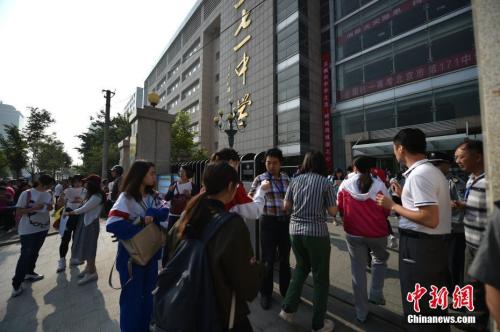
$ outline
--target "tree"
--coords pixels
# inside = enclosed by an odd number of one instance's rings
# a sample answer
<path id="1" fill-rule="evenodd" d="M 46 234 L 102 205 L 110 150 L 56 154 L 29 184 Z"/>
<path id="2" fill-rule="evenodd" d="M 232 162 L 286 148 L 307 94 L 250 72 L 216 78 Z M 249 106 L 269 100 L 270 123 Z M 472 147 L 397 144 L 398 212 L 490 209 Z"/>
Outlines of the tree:
<path id="1" fill-rule="evenodd" d="M 193 141 L 195 134 L 191 129 L 191 120 L 189 114 L 185 111 L 181 111 L 176 114 L 176 117 L 171 129 L 171 160 L 174 162 L 191 159 L 194 151 L 197 145 Z"/>
<path id="2" fill-rule="evenodd" d="M 91 123 L 87 131 L 77 136 L 82 142 L 80 146 L 77 150 L 80 154 L 82 159 L 82 165 L 78 167 L 79 171 L 82 173 L 95 173 L 100 174 L 102 162 L 103 144 L 104 110 L 102 111 L 95 117 L 90 117 Z M 110 120 L 109 135 L 109 140 L 110 144 L 108 161 L 110 165 L 118 164 L 120 156 L 119 157 L 118 143 L 131 134 L 131 131 L 129 119 L 124 115 L 118 114 Z"/>
<path id="3" fill-rule="evenodd" d="M 14 175 L 18 178 L 22 177 L 22 169 L 28 165 L 28 160 L 27 143 L 25 139 L 19 130 L 15 125 L 5 125 L 5 129 L 6 137 L 0 136 L 0 147 L 2 148 L 5 158 L 8 163 L 8 166 L 11 170 Z"/>
<path id="4" fill-rule="evenodd" d="M 60 141 L 54 136 L 48 136 L 46 141 L 40 143 L 39 147 L 37 164 L 40 172 L 44 173 L 49 174 L 55 178 L 57 172 L 61 172 L 65 169 L 71 168 L 72 161 L 71 157 L 64 151 L 64 144 Z"/>
<path id="5" fill-rule="evenodd" d="M 28 117 L 26 125 L 23 130 L 23 134 L 26 140 L 31 158 L 30 172 L 33 177 L 39 168 L 38 161 L 41 144 L 46 141 L 47 137 L 46 130 L 51 124 L 55 122 L 50 112 L 44 109 L 29 107 L 30 113 Z"/>

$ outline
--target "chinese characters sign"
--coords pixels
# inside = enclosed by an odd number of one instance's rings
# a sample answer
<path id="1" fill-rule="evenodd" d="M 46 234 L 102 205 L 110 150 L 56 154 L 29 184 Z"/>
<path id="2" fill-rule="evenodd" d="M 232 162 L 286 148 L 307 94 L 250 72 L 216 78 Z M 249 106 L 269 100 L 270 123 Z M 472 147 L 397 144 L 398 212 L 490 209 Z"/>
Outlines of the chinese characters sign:
<path id="1" fill-rule="evenodd" d="M 340 100 L 345 100 L 358 97 L 367 94 L 397 86 L 430 77 L 439 75 L 459 69 L 468 67 L 476 64 L 476 59 L 475 50 L 473 49 L 445 58 L 437 60 L 430 64 L 425 64 L 409 70 L 393 74 L 374 80 L 338 91 L 338 96 Z"/>
<path id="2" fill-rule="evenodd" d="M 246 77 L 250 62 L 250 57 L 245 50 L 241 51 L 250 41 L 252 37 L 248 32 L 248 28 L 252 25 L 252 20 L 250 16 L 251 12 L 244 8 L 245 0 L 236 0 L 233 6 L 235 10 L 240 11 L 241 7 L 241 16 L 239 24 L 238 24 L 234 33 L 234 37 L 236 37 L 236 43 L 233 50 L 239 60 L 234 70 L 235 75 L 241 80 L 243 86 L 246 86 Z M 243 97 L 238 97 L 236 110 L 238 126 L 246 126 L 246 122 L 248 115 L 248 108 L 252 105 L 252 101 L 250 98 L 250 93 L 245 92 Z"/>
<path id="3" fill-rule="evenodd" d="M 452 294 L 452 309 L 458 309 L 465 308 L 469 311 L 474 311 L 473 289 L 473 285 L 466 285 L 463 287 L 456 286 Z M 431 298 L 429 301 L 429 308 L 445 310 L 449 307 L 448 298 L 449 292 L 446 287 L 439 288 L 433 285 L 432 284 L 429 294 Z M 414 291 L 408 293 L 406 299 L 409 303 L 413 303 L 413 311 L 420 314 L 420 302 L 422 298 L 429 290 L 417 283 Z"/>
<path id="4" fill-rule="evenodd" d="M 331 88 L 330 85 L 330 58 L 329 54 L 325 53 L 322 57 L 322 106 L 323 128 L 323 151 L 324 155 L 327 165 L 327 169 L 330 171 L 332 168 L 332 151 L 331 140 L 332 134 L 330 116 L 330 104 L 331 106 L 330 93 Z"/>

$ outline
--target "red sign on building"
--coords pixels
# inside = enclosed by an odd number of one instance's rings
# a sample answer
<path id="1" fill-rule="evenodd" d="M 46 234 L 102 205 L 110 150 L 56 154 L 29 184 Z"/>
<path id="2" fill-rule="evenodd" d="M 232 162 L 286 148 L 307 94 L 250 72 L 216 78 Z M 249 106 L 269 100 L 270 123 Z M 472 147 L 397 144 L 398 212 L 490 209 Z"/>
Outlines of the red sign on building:
<path id="1" fill-rule="evenodd" d="M 322 55 L 322 105 L 323 127 L 323 150 L 324 156 L 326 160 L 328 170 L 331 171 L 333 166 L 332 159 L 332 132 L 330 116 L 330 110 L 331 104 L 330 95 L 331 91 L 330 78 L 330 55 L 326 53 Z"/>

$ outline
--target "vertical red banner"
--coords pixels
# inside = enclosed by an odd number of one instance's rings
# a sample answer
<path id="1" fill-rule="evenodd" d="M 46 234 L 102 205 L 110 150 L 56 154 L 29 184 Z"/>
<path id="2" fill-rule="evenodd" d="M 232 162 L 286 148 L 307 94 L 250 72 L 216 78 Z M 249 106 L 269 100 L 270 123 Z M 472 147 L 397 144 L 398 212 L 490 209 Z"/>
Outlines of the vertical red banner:
<path id="1" fill-rule="evenodd" d="M 322 56 L 322 106 L 323 128 L 323 152 L 327 163 L 327 167 L 330 172 L 333 168 L 332 155 L 332 132 L 330 111 L 331 105 L 331 101 L 330 97 L 331 93 L 330 76 L 330 54 L 324 53 Z"/>

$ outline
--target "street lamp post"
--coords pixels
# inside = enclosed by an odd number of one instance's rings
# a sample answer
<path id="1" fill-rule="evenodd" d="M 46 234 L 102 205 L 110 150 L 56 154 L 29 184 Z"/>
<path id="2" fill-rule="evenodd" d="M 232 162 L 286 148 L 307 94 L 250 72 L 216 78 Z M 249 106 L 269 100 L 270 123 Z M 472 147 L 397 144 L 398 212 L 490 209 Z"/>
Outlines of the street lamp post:
<path id="1" fill-rule="evenodd" d="M 247 125 L 246 121 L 246 117 L 239 117 L 237 112 L 234 111 L 233 106 L 233 101 L 231 100 L 229 101 L 230 109 L 226 116 L 222 110 L 219 111 L 218 116 L 214 116 L 214 124 L 221 132 L 225 132 L 228 137 L 229 148 L 233 148 L 234 144 L 234 138 L 237 133 L 244 130 Z"/>

